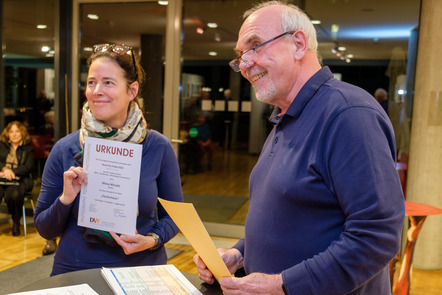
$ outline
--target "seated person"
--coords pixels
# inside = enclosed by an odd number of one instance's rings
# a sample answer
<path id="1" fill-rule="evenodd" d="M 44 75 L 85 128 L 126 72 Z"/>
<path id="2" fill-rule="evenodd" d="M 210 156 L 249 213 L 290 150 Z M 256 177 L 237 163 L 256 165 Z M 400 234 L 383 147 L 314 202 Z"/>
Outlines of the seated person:
<path id="1" fill-rule="evenodd" d="M 207 164 L 208 170 L 212 169 L 213 156 L 214 152 L 214 148 L 211 140 L 210 127 L 206 122 L 206 118 L 203 112 L 198 114 L 196 122 L 192 128 L 197 131 L 195 137 L 193 138 L 197 143 L 200 151 L 199 155 L 198 160 L 199 167 L 202 167 L 204 156 L 206 153 L 208 157 Z"/>
<path id="2" fill-rule="evenodd" d="M 30 177 L 30 173 L 33 167 L 34 159 L 34 149 L 29 145 L 30 137 L 24 125 L 18 121 L 11 121 L 3 131 L 0 137 L 0 177 L 1 181 L 0 188 L 0 197 L 4 199 L 7 204 L 8 209 L 13 221 L 12 236 L 20 236 L 20 220 L 22 216 L 22 209 L 25 193 L 32 190 L 33 186 L 33 181 Z"/>

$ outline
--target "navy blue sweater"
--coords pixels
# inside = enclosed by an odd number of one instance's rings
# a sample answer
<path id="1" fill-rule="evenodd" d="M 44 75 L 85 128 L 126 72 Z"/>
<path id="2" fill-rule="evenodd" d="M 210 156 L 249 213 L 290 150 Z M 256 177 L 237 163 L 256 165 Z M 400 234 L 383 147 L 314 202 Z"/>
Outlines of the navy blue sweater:
<path id="1" fill-rule="evenodd" d="M 179 202 L 183 201 L 178 163 L 172 148 L 167 138 L 154 130 L 150 130 L 143 144 L 138 205 L 137 229 L 139 234 L 145 235 L 146 233 L 153 232 L 159 235 L 159 247 L 155 250 L 149 250 L 132 254 L 127 256 L 121 247 L 111 247 L 104 243 L 96 244 L 88 242 L 82 238 L 85 228 L 77 226 L 79 202 L 80 194 L 71 205 L 66 206 L 58 200 L 63 190 L 63 172 L 76 165 L 73 157 L 81 150 L 78 131 L 67 136 L 58 141 L 53 148 L 45 165 L 40 193 L 34 214 L 34 218 L 37 229 L 42 237 L 49 239 L 62 236 L 55 255 L 52 275 L 76 270 L 92 268 L 164 264 L 167 260 L 164 244 L 178 233 L 178 228 L 158 202 L 157 197 Z"/>
<path id="2" fill-rule="evenodd" d="M 359 88 L 335 79 L 328 68 L 324 67 L 306 83 L 282 117 L 275 116 L 281 111 L 276 107 L 272 120 L 276 125 L 264 144 L 260 157 L 250 176 L 250 206 L 245 228 L 245 237 L 234 246 L 243 253 L 246 272 L 281 273 L 289 294 L 371 294 L 390 294 L 388 264 L 399 251 L 401 230 L 404 219 L 404 199 L 395 165 L 395 139 L 389 119 L 381 107 L 371 95 Z"/>

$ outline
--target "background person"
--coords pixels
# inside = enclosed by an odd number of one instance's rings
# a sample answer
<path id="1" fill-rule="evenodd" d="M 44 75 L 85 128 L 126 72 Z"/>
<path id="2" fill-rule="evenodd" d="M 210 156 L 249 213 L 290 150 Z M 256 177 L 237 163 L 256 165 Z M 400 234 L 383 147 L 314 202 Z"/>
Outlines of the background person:
<path id="1" fill-rule="evenodd" d="M 93 54 L 88 60 L 89 68 L 86 93 L 87 101 L 83 107 L 81 129 L 59 140 L 52 149 L 43 172 L 41 192 L 37 202 L 34 217 L 37 229 L 41 236 L 49 240 L 61 236 L 55 255 L 51 276 L 77 270 L 101 267 L 114 267 L 165 264 L 167 260 L 164 244 L 177 234 L 178 229 L 166 212 L 158 202 L 157 196 L 173 201 L 183 201 L 178 163 L 170 143 L 167 138 L 156 131 L 148 129 L 137 98 L 145 73 L 136 61 L 131 48 L 124 45 L 95 45 Z M 137 234 L 133 236 L 122 234 L 121 236 L 77 226 L 80 187 L 87 182 L 85 171 L 77 163 L 82 163 L 81 154 L 86 136 L 139 144 L 143 145 L 138 202 Z"/>
<path id="2" fill-rule="evenodd" d="M 33 181 L 30 176 L 34 162 L 34 149 L 29 145 L 30 141 L 30 137 L 24 125 L 18 121 L 12 121 L 4 129 L 0 137 L 0 165 L 1 169 L 0 174 L 0 198 L 4 198 L 13 221 L 12 236 L 20 236 L 20 220 L 22 216 L 22 209 L 25 193 L 33 190 Z"/>
<path id="3" fill-rule="evenodd" d="M 245 236 L 232 249 L 219 249 L 221 256 L 232 273 L 243 267 L 247 276 L 219 278 L 224 294 L 368 294 L 390 294 L 390 286 L 388 264 L 399 251 L 404 213 L 404 199 L 395 166 L 395 147 L 393 129 L 387 115 L 369 93 L 357 87 L 334 79 L 328 67 L 321 67 L 317 54 L 317 43 L 315 29 L 306 15 L 295 6 L 273 1 L 259 5 L 245 13 L 245 20 L 240 30 L 237 45 L 238 58 L 230 63 L 233 69 L 240 72 L 253 86 L 258 100 L 275 105 L 271 120 L 275 125 L 265 143 L 257 163 L 250 175 L 250 188 L 249 209 L 245 227 Z M 197 265 L 200 278 L 209 283 L 214 282 L 214 278 L 198 255 L 193 258 Z"/>
<path id="4" fill-rule="evenodd" d="M 386 90 L 382 88 L 377 88 L 374 94 L 374 96 L 375 98 L 385 111 L 388 115 L 388 98 Z"/>

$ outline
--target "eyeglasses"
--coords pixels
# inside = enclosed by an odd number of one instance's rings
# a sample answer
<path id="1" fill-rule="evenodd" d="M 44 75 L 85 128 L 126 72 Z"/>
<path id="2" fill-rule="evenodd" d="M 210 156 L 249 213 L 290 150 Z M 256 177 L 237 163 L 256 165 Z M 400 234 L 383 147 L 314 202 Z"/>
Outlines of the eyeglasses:
<path id="1" fill-rule="evenodd" d="M 243 52 L 240 56 L 236 58 L 229 62 L 229 64 L 234 71 L 236 72 L 240 72 L 240 68 L 239 68 L 241 61 L 246 62 L 248 61 L 244 59 L 245 54 L 246 54 L 251 51 L 252 51 L 256 54 L 260 52 L 261 51 L 263 46 L 271 42 L 276 40 L 281 37 L 288 34 L 292 34 L 296 31 L 287 31 L 269 40 Z"/>
<path id="2" fill-rule="evenodd" d="M 135 81 L 139 80 L 138 79 L 138 73 L 135 59 L 134 54 L 132 47 L 122 44 L 101 44 L 97 45 L 94 45 L 93 53 L 102 52 L 106 52 L 110 50 L 120 55 L 128 54 L 132 56 L 133 65 L 135 70 Z"/>

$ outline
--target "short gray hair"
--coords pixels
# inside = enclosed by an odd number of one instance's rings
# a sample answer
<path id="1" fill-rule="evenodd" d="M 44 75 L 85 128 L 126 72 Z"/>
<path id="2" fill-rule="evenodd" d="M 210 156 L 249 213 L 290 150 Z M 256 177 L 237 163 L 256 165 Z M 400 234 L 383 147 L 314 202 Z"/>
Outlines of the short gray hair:
<path id="1" fill-rule="evenodd" d="M 269 1 L 260 3 L 251 8 L 244 12 L 243 17 L 244 20 L 256 11 L 262 8 L 275 5 L 286 6 L 281 15 L 280 24 L 282 32 L 301 30 L 307 35 L 308 41 L 308 49 L 313 52 L 317 53 L 318 45 L 316 31 L 308 16 L 298 7 L 292 4 L 286 3 L 282 1 L 278 1 Z"/>

